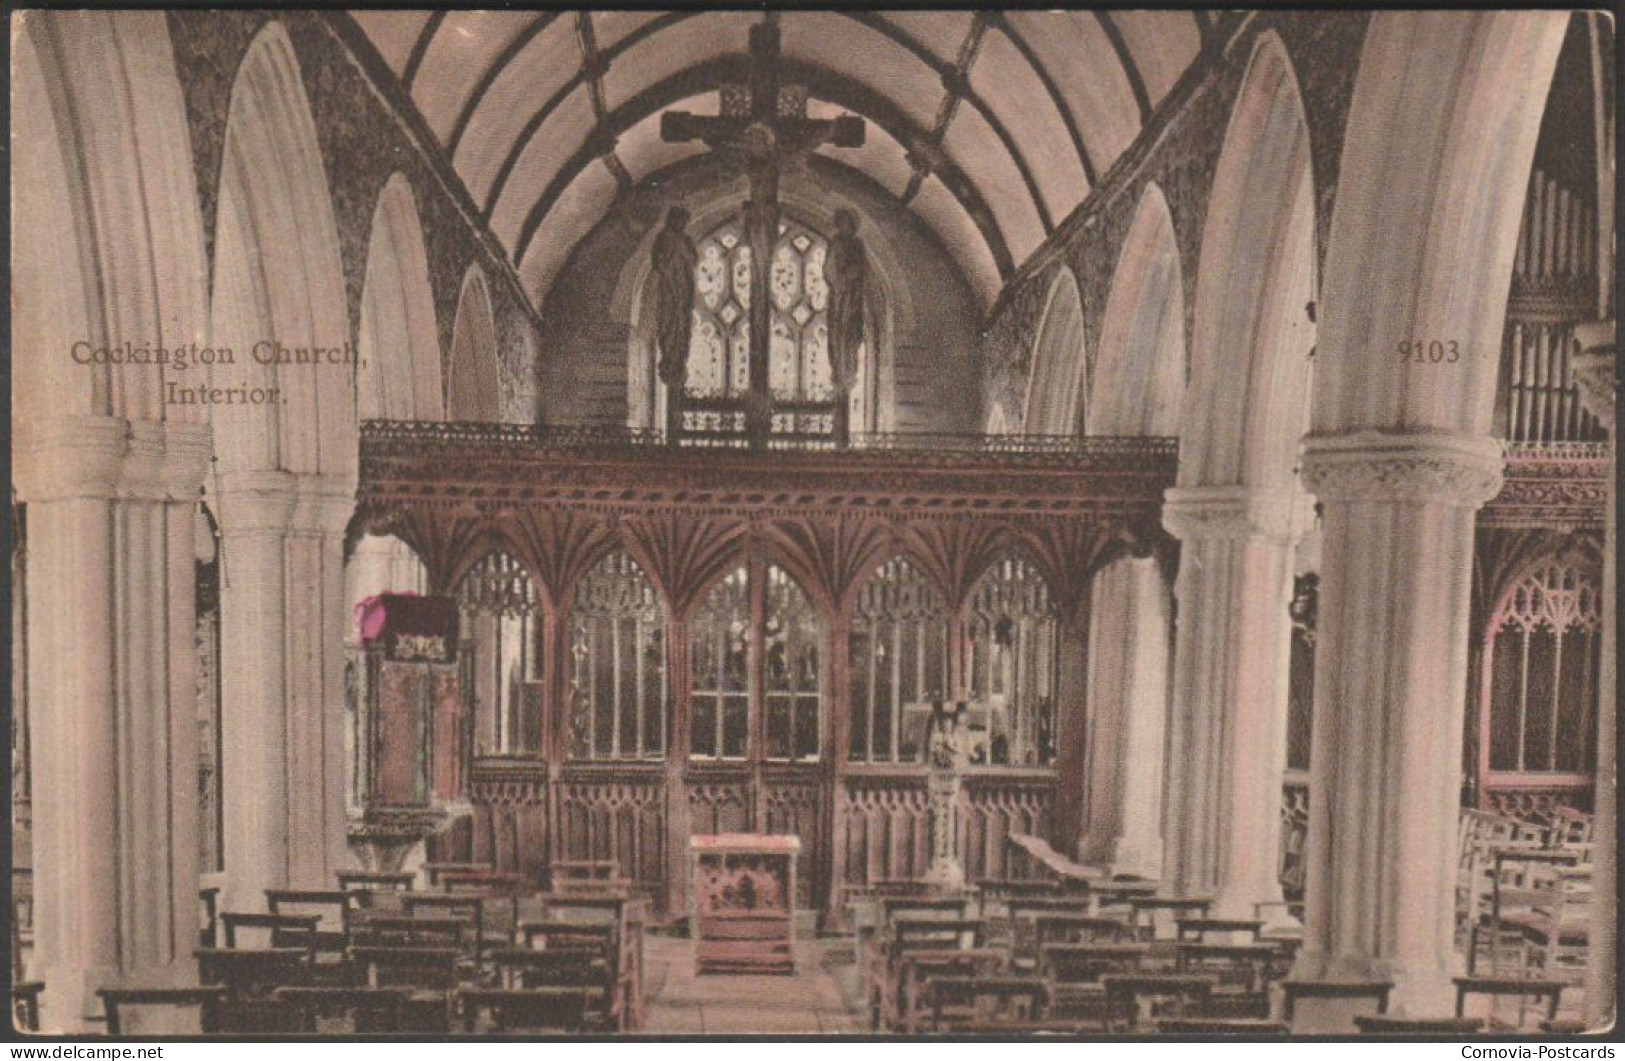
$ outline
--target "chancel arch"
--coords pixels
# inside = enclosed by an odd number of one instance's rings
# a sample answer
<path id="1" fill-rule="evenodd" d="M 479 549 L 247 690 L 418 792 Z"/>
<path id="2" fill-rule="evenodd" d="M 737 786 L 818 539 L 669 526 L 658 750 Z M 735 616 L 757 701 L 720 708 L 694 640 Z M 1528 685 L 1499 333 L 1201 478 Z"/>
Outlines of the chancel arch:
<path id="1" fill-rule="evenodd" d="M 217 503 L 226 565 L 222 588 L 224 663 L 224 803 L 234 827 L 226 836 L 223 897 L 239 909 L 258 901 L 266 887 L 318 886 L 347 861 L 341 715 L 320 707 L 344 702 L 344 642 L 351 620 L 345 601 L 343 539 L 353 508 L 358 455 L 355 364 L 333 203 L 295 50 L 281 22 L 270 21 L 247 48 L 231 91 L 216 215 L 212 343 L 233 349 L 234 359 L 211 366 L 209 383 L 246 399 L 212 409 L 218 463 L 209 490 Z"/>
<path id="2" fill-rule="evenodd" d="M 1162 871 L 1162 819 L 1165 745 L 1169 717 L 1173 610 L 1172 589 L 1158 556 L 1125 556 L 1108 564 L 1094 578 L 1090 591 L 1084 818 L 1079 839 L 1079 858 L 1120 873 L 1158 879 Z M 1152 183 L 1142 193 L 1117 262 L 1108 294 L 1090 400 L 1079 429 L 1089 435 L 1170 437 L 1180 432 L 1186 365 L 1184 289 L 1171 215 L 1160 187 Z"/>
<path id="3" fill-rule="evenodd" d="M 1250 916 L 1255 904 L 1281 902 L 1275 859 L 1258 853 L 1277 851 L 1287 708 L 1288 612 L 1296 542 L 1310 526 L 1309 500 L 1298 485 L 1294 460 L 1308 417 L 1316 265 L 1313 184 L 1308 130 L 1292 62 L 1278 35 L 1260 33 L 1230 116 L 1210 196 L 1197 277 L 1191 376 L 1184 395 L 1178 485 L 1165 496 L 1164 524 L 1181 542 L 1169 762 L 1182 762 L 1202 749 L 1218 749 L 1211 770 L 1168 772 L 1164 877 L 1176 891 L 1212 893 L 1224 915 Z"/>
<path id="4" fill-rule="evenodd" d="M 454 324 L 451 352 L 447 369 L 446 399 L 448 420 L 461 422 L 497 422 L 501 420 L 499 363 L 497 354 L 495 324 L 487 281 L 477 265 L 472 265 L 465 275 Z"/>
<path id="5" fill-rule="evenodd" d="M 442 394 L 442 360 L 425 248 L 411 184 L 398 172 L 385 183 L 374 211 L 358 331 L 357 408 L 361 420 L 378 419 L 432 421 L 444 418 L 445 406 Z"/>

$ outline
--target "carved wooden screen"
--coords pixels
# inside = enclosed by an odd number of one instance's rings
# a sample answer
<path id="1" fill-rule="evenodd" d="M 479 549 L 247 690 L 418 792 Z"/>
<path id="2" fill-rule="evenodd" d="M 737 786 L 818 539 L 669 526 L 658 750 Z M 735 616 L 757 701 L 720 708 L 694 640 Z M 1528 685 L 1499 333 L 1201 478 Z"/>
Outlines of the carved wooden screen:
<path id="1" fill-rule="evenodd" d="M 948 618 L 943 598 L 929 580 L 903 559 L 892 559 L 882 564 L 860 593 L 853 617 L 850 642 L 852 684 L 849 759 L 854 762 L 885 763 L 918 763 L 921 759 L 920 735 L 904 723 L 910 705 L 926 705 L 946 699 L 949 680 Z"/>
<path id="2" fill-rule="evenodd" d="M 1494 612 L 1487 633 L 1486 655 L 1485 724 L 1488 784 L 1510 780 L 1503 775 L 1549 775 L 1544 780 L 1588 779 L 1594 769 L 1601 617 L 1601 588 L 1594 568 L 1554 558 L 1542 563 L 1510 588 Z"/>
<path id="3" fill-rule="evenodd" d="M 740 565 L 711 590 L 689 624 L 691 656 L 691 756 L 698 759 L 744 759 L 751 756 L 753 729 L 762 727 L 762 757 L 778 761 L 810 761 L 818 759 L 821 739 L 821 622 L 809 598 L 786 572 L 774 565 Z"/>
<path id="4" fill-rule="evenodd" d="M 996 562 L 978 581 L 970 596 L 967 633 L 971 698 L 991 707 L 990 760 L 999 765 L 1047 765 L 1054 757 L 1054 707 L 1057 678 L 1058 613 L 1048 586 L 1036 567 L 1022 559 L 1008 558 Z"/>
<path id="5" fill-rule="evenodd" d="M 766 568 L 763 616 L 766 759 L 782 761 L 810 761 L 818 759 L 820 750 L 821 622 L 809 598 L 786 572 L 772 564 Z"/>
<path id="6" fill-rule="evenodd" d="M 569 626 L 570 708 L 570 755 L 581 760 L 660 760 L 665 751 L 666 660 L 664 612 L 656 590 L 633 559 L 622 551 L 605 556 L 579 582 Z"/>
<path id="7" fill-rule="evenodd" d="M 539 596 L 522 563 L 508 554 L 493 551 L 472 567 L 459 583 L 456 594 L 460 603 L 465 651 L 471 653 L 472 688 L 468 690 L 474 717 L 474 750 L 476 755 L 511 755 L 540 753 L 541 720 L 536 689 L 540 678 L 536 631 L 540 615 Z"/>
<path id="8" fill-rule="evenodd" d="M 691 669 L 691 755 L 697 759 L 743 759 L 748 754 L 752 627 L 749 569 L 742 565 L 729 574 L 710 591 L 690 623 Z"/>

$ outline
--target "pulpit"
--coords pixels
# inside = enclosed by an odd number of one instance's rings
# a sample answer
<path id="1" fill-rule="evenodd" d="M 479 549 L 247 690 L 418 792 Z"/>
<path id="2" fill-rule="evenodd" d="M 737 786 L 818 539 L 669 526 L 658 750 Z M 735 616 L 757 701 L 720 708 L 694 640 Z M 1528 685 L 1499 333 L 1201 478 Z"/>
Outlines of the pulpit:
<path id="1" fill-rule="evenodd" d="M 794 898 L 796 894 L 796 861 L 802 844 L 795 836 L 740 834 L 695 835 L 690 841 L 691 879 L 691 932 L 696 944 L 696 973 L 794 973 Z"/>
<path id="2" fill-rule="evenodd" d="M 353 679 L 357 781 L 362 798 L 362 816 L 350 823 L 349 837 L 365 851 L 370 869 L 397 870 L 410 847 L 446 826 L 451 817 L 447 808 L 463 798 L 468 722 L 458 648 L 459 616 L 455 599 L 384 593 L 361 602 L 356 609 L 362 653 L 361 670 Z"/>

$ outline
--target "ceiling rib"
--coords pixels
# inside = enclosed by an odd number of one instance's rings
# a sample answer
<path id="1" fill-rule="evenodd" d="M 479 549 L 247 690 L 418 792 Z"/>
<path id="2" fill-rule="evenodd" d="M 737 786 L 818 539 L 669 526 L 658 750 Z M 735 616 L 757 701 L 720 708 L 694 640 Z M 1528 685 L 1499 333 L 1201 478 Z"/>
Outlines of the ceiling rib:
<path id="1" fill-rule="evenodd" d="M 1021 177 L 1046 234 L 1053 232 L 1053 224 L 1033 174 L 1024 154 L 1000 119 L 969 85 L 969 71 L 979 51 L 986 24 L 980 14 L 972 20 L 971 28 L 954 66 L 941 62 L 930 51 L 899 28 L 871 13 L 846 11 L 842 15 L 882 34 L 908 52 L 937 75 L 945 88 L 946 96 L 931 135 L 940 155 L 948 154 L 941 146 L 949 124 L 961 100 L 971 104 L 997 136 Z"/>
<path id="2" fill-rule="evenodd" d="M 409 95 L 416 76 L 429 47 L 448 12 L 443 10 L 433 12 L 426 21 L 414 45 L 402 74 L 402 82 Z"/>
<path id="3" fill-rule="evenodd" d="M 984 15 L 989 25 L 999 30 L 1021 54 L 1040 81 L 1063 122 L 1091 189 L 1097 182 L 1097 172 L 1071 111 L 1058 85 L 1027 42 L 1002 13 L 995 12 Z"/>
<path id="4" fill-rule="evenodd" d="M 623 162 L 616 153 L 617 131 L 607 123 L 608 116 L 603 85 L 603 76 L 609 64 L 598 51 L 590 12 L 582 11 L 577 14 L 576 32 L 582 56 L 582 75 L 586 80 L 595 124 L 583 147 L 594 152 L 604 163 L 616 180 L 618 187 L 624 191 L 632 186 L 632 179 Z"/>
<path id="5" fill-rule="evenodd" d="M 900 144 L 925 143 L 930 135 L 913 122 L 892 101 L 832 71 L 793 60 L 784 61 L 786 75 L 807 86 L 810 95 L 857 113 L 872 121 Z M 608 114 L 607 123 L 613 129 L 625 129 L 684 98 L 715 90 L 719 79 L 736 70 L 736 57 L 725 56 L 688 68 L 641 92 Z M 991 211 L 972 182 L 948 159 L 937 162 L 936 175 L 969 215 L 983 237 L 1003 280 L 1014 273 L 1015 262 Z M 584 145 L 564 164 L 530 210 L 512 250 L 516 259 L 521 262 L 543 220 L 565 190 L 597 156 Z"/>
<path id="6" fill-rule="evenodd" d="M 1139 110 L 1139 123 L 1142 128 L 1149 123 L 1152 113 L 1152 107 L 1144 80 L 1121 32 L 1108 12 L 1096 10 L 1094 15 L 1116 54 Z"/>
<path id="7" fill-rule="evenodd" d="M 458 147 L 467 128 L 482 101 L 500 75 L 534 39 L 560 16 L 556 11 L 539 15 L 500 52 L 486 68 L 459 113 L 447 141 L 447 155 L 455 159 Z"/>

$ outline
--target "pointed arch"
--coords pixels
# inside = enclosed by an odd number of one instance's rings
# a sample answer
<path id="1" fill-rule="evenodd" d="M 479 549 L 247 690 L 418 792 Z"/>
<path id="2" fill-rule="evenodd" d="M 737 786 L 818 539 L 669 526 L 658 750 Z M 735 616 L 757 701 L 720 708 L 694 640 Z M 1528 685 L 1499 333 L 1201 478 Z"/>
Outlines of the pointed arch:
<path id="1" fill-rule="evenodd" d="M 390 177 L 379 194 L 373 217 L 360 313 L 357 376 L 357 413 L 361 420 L 382 419 L 435 421 L 444 419 L 439 338 L 425 248 L 414 193 L 404 174 L 398 172 Z"/>
<path id="2" fill-rule="evenodd" d="M 28 267 L 15 270 L 12 295 L 14 410 L 22 423 L 50 416 L 112 415 L 132 419 L 201 422 L 199 408 L 163 404 L 166 381 L 191 382 L 197 371 L 79 363 L 70 350 L 81 341 L 93 348 L 124 342 L 172 348 L 207 341 L 207 268 L 186 114 L 166 24 L 161 15 L 126 12 L 32 12 L 20 18 L 14 40 L 13 143 L 29 147 L 14 154 L 13 247 Z"/>
<path id="3" fill-rule="evenodd" d="M 1082 300 L 1076 278 L 1069 268 L 1062 266 L 1052 281 L 1039 329 L 1024 408 L 1024 429 L 1027 434 L 1061 435 L 1070 433 L 1079 418 L 1078 410 L 1084 406 L 1087 386 L 1087 367 Z"/>
<path id="4" fill-rule="evenodd" d="M 1298 443 L 1306 428 L 1314 331 L 1307 307 L 1315 292 L 1314 201 L 1309 138 L 1297 81 L 1284 45 L 1274 32 L 1260 35 L 1228 125 L 1215 177 L 1203 235 L 1197 282 L 1192 372 L 1185 403 L 1179 485 L 1283 486 L 1293 482 Z"/>
<path id="5" fill-rule="evenodd" d="M 1162 190 L 1152 182 L 1142 193 L 1116 266 L 1105 308 L 1087 416 L 1080 427 L 1086 434 L 1108 436 L 1172 436 L 1179 433 L 1181 408 L 1184 399 L 1186 362 L 1184 292 L 1179 253 L 1169 208 Z"/>
<path id="6" fill-rule="evenodd" d="M 282 471 L 333 476 L 353 485 L 357 454 L 353 358 L 328 353 L 351 349 L 345 281 L 331 195 L 295 50 L 282 24 L 272 20 L 248 47 L 233 87 L 226 128 L 216 226 L 212 345 L 232 348 L 234 361 L 213 365 L 209 382 L 217 388 L 244 388 L 249 400 L 212 406 L 222 471 Z M 263 363 L 281 351 L 322 350 L 307 363 Z M 253 400 L 256 390 L 270 393 L 269 400 Z"/>
<path id="7" fill-rule="evenodd" d="M 1313 427 L 1317 436 L 1365 430 L 1434 430 L 1489 434 L 1509 286 L 1529 176 L 1550 82 L 1570 16 L 1562 12 L 1484 13 L 1479 17 L 1399 12 L 1374 18 L 1364 45 L 1353 97 L 1326 262 L 1323 379 L 1318 383 Z M 1397 343 L 1416 338 L 1457 342 L 1463 356 L 1444 373 L 1432 366 L 1399 363 Z"/>
<path id="8" fill-rule="evenodd" d="M 497 422 L 501 420 L 500 379 L 494 317 L 488 285 L 482 270 L 475 264 L 470 266 L 463 281 L 453 332 L 451 355 L 447 371 L 446 410 L 448 419 L 461 422 Z"/>

